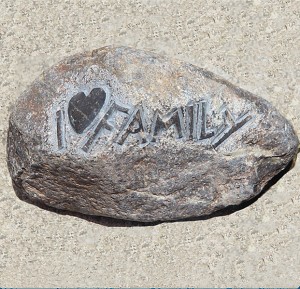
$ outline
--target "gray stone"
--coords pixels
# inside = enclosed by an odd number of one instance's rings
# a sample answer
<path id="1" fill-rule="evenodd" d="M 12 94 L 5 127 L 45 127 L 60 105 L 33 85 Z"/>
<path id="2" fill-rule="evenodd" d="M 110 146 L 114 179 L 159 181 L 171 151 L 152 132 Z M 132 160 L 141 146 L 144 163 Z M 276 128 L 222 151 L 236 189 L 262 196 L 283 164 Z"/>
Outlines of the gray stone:
<path id="1" fill-rule="evenodd" d="M 210 72 L 190 64 L 170 59 L 151 53 L 124 47 L 106 47 L 87 53 L 79 54 L 66 59 L 42 74 L 20 97 L 11 115 L 8 137 L 8 165 L 17 195 L 26 201 L 42 203 L 51 207 L 88 214 L 145 222 L 175 220 L 206 215 L 230 205 L 237 205 L 258 195 L 269 181 L 287 166 L 297 153 L 298 140 L 290 123 L 274 108 L 267 101 L 231 84 Z"/>

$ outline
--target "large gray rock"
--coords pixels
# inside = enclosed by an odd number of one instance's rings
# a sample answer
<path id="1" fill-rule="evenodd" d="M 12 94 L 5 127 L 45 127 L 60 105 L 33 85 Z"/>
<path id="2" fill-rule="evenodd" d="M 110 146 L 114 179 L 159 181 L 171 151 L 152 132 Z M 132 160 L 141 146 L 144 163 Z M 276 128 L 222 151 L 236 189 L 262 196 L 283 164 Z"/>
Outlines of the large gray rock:
<path id="1" fill-rule="evenodd" d="M 125 47 L 106 47 L 68 58 L 44 73 L 20 97 L 11 116 L 8 137 L 8 164 L 14 187 L 19 197 L 30 202 L 39 202 L 55 208 L 83 213 L 145 222 L 163 220 L 173 220 L 206 215 L 230 205 L 236 205 L 259 194 L 267 182 L 287 166 L 297 152 L 298 140 L 289 122 L 266 101 L 225 81 L 212 73 L 187 63 L 169 59 L 150 53 Z"/>

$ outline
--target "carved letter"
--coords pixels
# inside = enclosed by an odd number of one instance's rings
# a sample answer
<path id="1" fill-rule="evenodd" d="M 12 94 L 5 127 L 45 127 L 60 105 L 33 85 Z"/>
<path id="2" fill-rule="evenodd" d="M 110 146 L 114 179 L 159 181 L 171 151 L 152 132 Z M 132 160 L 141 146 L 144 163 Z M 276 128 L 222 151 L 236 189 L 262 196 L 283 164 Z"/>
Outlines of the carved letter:
<path id="1" fill-rule="evenodd" d="M 198 116 L 199 104 L 197 103 L 192 103 L 192 104 L 185 107 L 185 113 L 186 131 L 187 139 L 196 141 L 197 139 L 197 132 L 198 120 Z"/>
<path id="2" fill-rule="evenodd" d="M 206 101 L 201 101 L 199 105 L 198 124 L 198 128 L 200 132 L 200 135 L 198 136 L 198 140 L 202 140 L 204 139 L 211 138 L 213 135 L 214 137 L 214 131 L 208 131 L 207 128 L 207 109 L 208 105 Z"/>
<path id="3" fill-rule="evenodd" d="M 139 134 L 137 135 L 140 139 L 140 143 L 145 143 L 146 141 L 145 135 L 147 132 L 147 127 L 146 123 L 144 119 L 143 110 L 141 105 L 137 106 L 129 117 L 122 126 L 119 133 L 116 138 L 115 142 L 121 145 L 122 145 L 130 133 L 131 134 Z"/>
<path id="4" fill-rule="evenodd" d="M 163 130 L 167 130 L 172 126 L 174 126 L 177 137 L 179 139 L 183 137 L 185 131 L 183 117 L 182 108 L 174 108 L 168 113 L 164 116 L 161 115 L 160 111 L 156 111 L 154 116 L 151 128 L 151 142 L 156 142 L 156 137 L 160 135 Z"/>
<path id="5" fill-rule="evenodd" d="M 253 118 L 247 113 L 246 113 L 242 115 L 235 120 L 233 116 L 230 111 L 226 108 L 223 112 L 223 124 L 219 129 L 216 135 L 212 141 L 212 145 L 215 149 L 216 148 L 225 141 L 228 137 L 234 133 L 247 123 L 247 122 L 251 120 Z"/>
<path id="6" fill-rule="evenodd" d="M 106 129 L 110 131 L 114 128 L 113 127 L 110 123 L 109 125 L 108 121 L 109 117 L 116 111 L 120 111 L 126 113 L 128 112 L 128 109 L 124 107 L 120 106 L 114 102 L 110 105 L 110 106 L 108 110 L 100 121 L 92 134 L 88 140 L 82 148 L 85 152 L 89 152 L 88 151 L 93 143 L 94 143 L 99 136 L 102 129 Z"/>
<path id="7" fill-rule="evenodd" d="M 66 131 L 65 124 L 65 111 L 63 110 L 58 110 L 56 113 L 57 129 L 57 133 L 58 149 L 60 150 L 66 147 L 66 140 L 65 129 Z"/>

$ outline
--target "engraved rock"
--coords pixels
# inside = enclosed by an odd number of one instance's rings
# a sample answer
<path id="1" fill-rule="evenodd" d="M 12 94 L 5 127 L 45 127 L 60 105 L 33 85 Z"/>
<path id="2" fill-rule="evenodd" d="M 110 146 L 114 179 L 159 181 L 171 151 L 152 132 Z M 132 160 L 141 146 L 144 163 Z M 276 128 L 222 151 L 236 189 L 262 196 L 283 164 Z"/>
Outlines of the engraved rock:
<path id="1" fill-rule="evenodd" d="M 8 165 L 16 193 L 22 199 L 29 202 L 42 204 L 63 210 L 76 211 L 84 214 L 97 215 L 144 222 L 173 220 L 206 215 L 230 205 L 236 205 L 259 194 L 268 182 L 288 165 L 297 153 L 298 140 L 291 125 L 270 103 L 248 92 L 205 70 L 190 64 L 146 52 L 125 47 L 106 47 L 68 58 L 47 71 L 21 95 L 11 116 L 8 137 Z"/>

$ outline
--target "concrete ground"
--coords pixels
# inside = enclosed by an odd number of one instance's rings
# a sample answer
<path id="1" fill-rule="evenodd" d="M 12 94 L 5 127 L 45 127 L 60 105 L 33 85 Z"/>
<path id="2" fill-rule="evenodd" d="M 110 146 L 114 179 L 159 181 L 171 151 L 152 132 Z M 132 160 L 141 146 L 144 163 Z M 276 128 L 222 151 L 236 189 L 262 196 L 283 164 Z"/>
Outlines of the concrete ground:
<path id="1" fill-rule="evenodd" d="M 208 69 L 239 86 L 257 94 L 272 102 L 300 133 L 300 32 L 300 2 L 296 0 L 243 0 L 239 1 L 165 0 L 86 0 L 45 1 L 39 0 L 0 0 L 0 138 L 0 286 L 46 287 L 65 286 L 116 286 L 147 287 L 152 286 L 175 287 L 185 286 L 207 287 L 211 286 L 258 287 L 298 287 L 300 283 L 300 162 L 275 185 L 253 204 L 230 215 L 198 221 L 166 223 L 155 226 L 109 227 L 72 216 L 56 214 L 23 202 L 15 196 L 7 169 L 5 148 L 9 111 L 18 96 L 42 71 L 68 55 L 112 44 L 126 45 L 155 52 L 183 60 Z"/>

